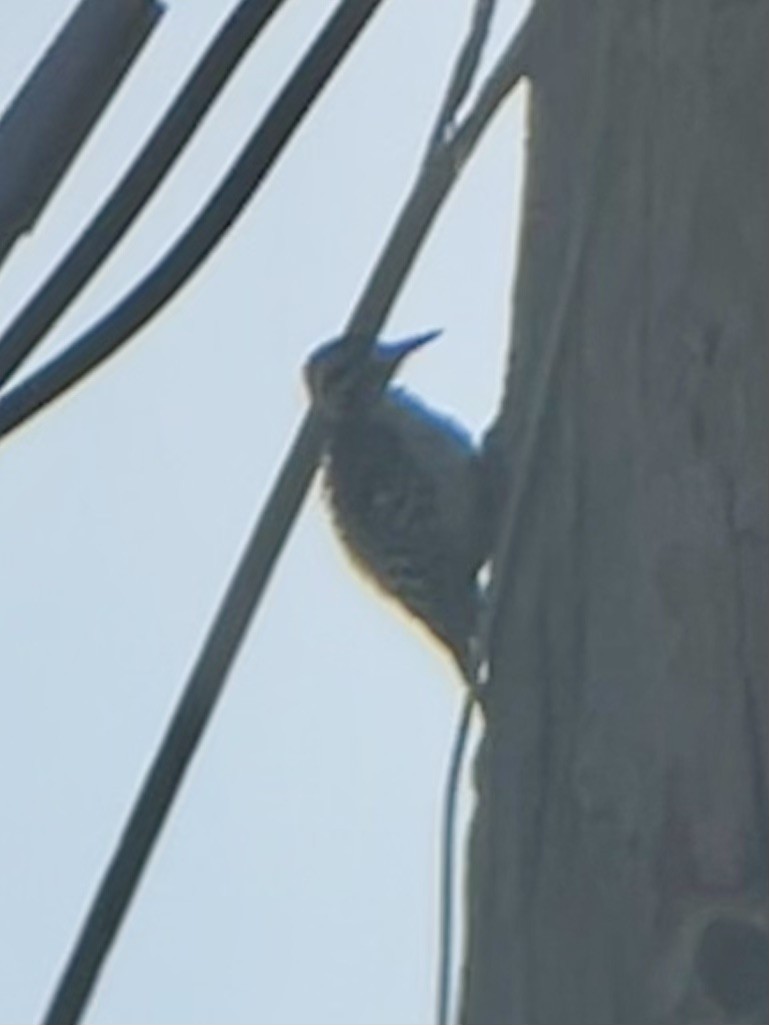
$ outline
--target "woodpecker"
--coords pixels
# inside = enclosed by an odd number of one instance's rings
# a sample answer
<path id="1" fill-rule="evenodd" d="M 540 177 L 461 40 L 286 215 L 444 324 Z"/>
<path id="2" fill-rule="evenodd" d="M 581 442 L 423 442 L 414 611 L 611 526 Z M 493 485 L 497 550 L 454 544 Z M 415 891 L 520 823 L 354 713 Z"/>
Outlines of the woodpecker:
<path id="1" fill-rule="evenodd" d="M 468 434 L 455 422 L 432 411 L 407 391 L 386 384 L 405 358 L 440 334 L 432 331 L 397 343 L 386 344 L 353 334 L 328 342 L 313 352 L 305 365 L 305 378 L 314 407 L 323 419 L 326 433 L 322 459 L 323 483 L 336 531 L 352 559 L 364 573 L 419 620 L 451 651 L 464 677 L 469 680 L 481 593 L 476 575 L 488 555 L 482 525 L 484 521 L 480 456 Z"/>

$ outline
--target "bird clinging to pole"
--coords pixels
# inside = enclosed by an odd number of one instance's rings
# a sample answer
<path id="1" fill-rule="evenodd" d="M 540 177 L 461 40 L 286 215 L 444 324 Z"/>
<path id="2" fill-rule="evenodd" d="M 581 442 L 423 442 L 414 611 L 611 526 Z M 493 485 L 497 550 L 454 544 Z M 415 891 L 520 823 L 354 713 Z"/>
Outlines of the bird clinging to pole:
<path id="1" fill-rule="evenodd" d="M 432 411 L 405 390 L 386 384 L 405 358 L 440 334 L 435 331 L 387 345 L 353 334 L 327 343 L 312 353 L 305 366 L 305 376 L 313 404 L 324 422 L 326 433 L 322 464 L 325 490 L 337 532 L 356 564 L 383 590 L 417 618 L 451 651 L 464 677 L 471 681 L 475 635 L 481 597 L 477 574 L 488 555 L 485 535 L 481 459 L 469 435 L 453 421 Z"/>

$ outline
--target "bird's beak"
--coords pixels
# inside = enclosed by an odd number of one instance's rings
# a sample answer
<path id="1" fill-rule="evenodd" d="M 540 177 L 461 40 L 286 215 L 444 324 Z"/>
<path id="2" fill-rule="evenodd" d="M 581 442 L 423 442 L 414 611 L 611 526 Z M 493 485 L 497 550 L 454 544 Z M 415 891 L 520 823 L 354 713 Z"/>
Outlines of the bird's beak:
<path id="1" fill-rule="evenodd" d="M 439 329 L 428 332 L 397 342 L 387 344 L 384 348 L 388 363 L 398 365 L 407 355 L 438 337 L 443 332 Z"/>

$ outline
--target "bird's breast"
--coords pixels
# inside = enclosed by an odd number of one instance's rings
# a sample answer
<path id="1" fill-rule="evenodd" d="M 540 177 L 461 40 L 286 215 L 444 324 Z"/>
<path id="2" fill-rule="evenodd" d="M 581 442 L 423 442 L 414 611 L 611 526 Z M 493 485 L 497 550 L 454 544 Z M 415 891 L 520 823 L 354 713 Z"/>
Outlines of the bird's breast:
<path id="1" fill-rule="evenodd" d="M 381 578 L 379 567 L 397 565 L 423 551 L 425 559 L 449 561 L 459 577 L 473 576 L 479 567 L 478 547 L 472 536 L 477 526 L 477 458 L 466 438 L 448 429 L 440 418 L 431 419 L 422 408 L 410 403 L 384 401 L 376 405 L 369 415 L 341 425 L 331 434 L 324 459 L 325 486 L 337 530 L 358 561 Z"/>

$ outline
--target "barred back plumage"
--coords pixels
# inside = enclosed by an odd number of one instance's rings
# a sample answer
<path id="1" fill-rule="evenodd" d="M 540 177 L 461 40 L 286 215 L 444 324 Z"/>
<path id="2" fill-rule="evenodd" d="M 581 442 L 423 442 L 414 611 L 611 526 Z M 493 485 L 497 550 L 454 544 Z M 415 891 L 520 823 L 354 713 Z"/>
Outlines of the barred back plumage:
<path id="1" fill-rule="evenodd" d="M 326 419 L 328 431 L 323 458 L 324 487 L 338 534 L 354 560 L 369 577 L 430 629 L 452 652 L 465 676 L 468 672 L 480 598 L 477 573 L 486 557 L 480 459 L 470 437 L 454 421 L 433 412 L 405 390 L 381 385 L 387 374 L 432 334 L 395 345 L 371 345 L 364 339 L 345 337 L 316 350 L 305 369 L 313 400 Z"/>

